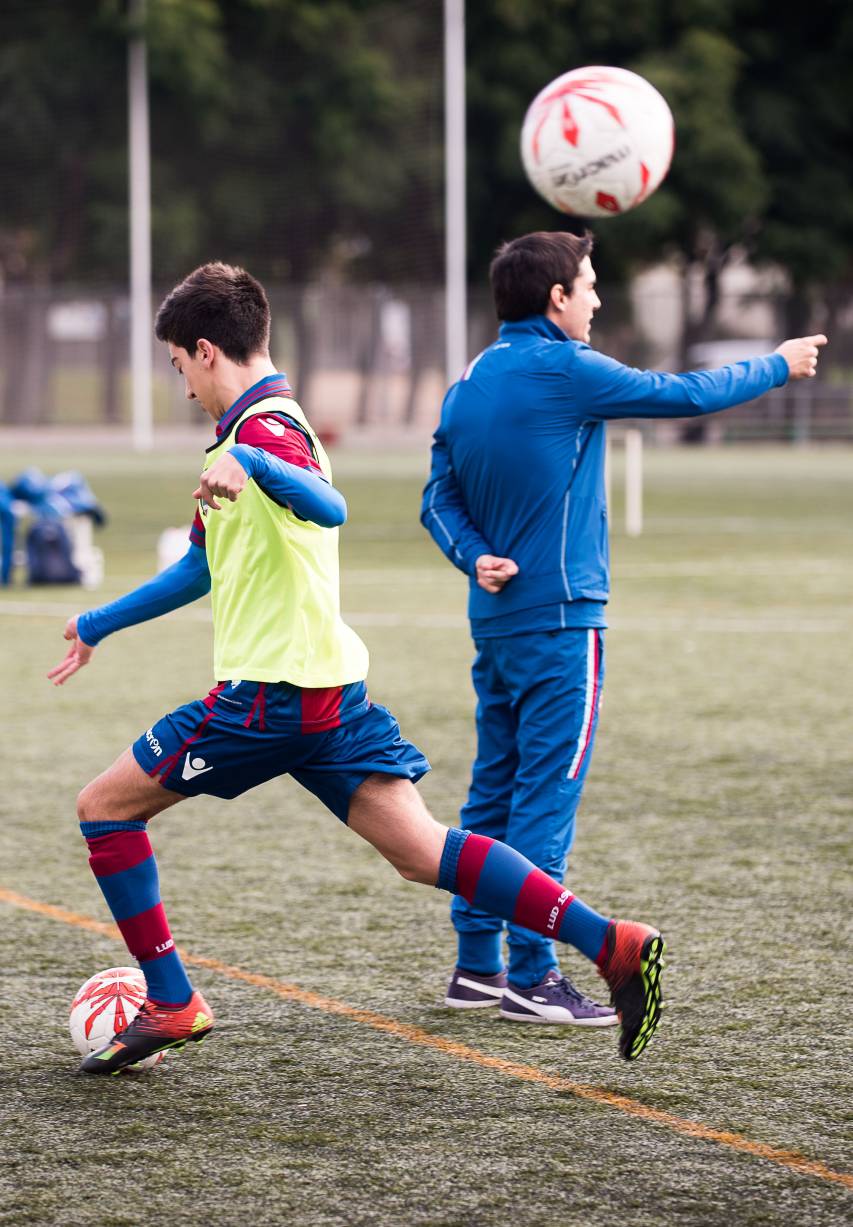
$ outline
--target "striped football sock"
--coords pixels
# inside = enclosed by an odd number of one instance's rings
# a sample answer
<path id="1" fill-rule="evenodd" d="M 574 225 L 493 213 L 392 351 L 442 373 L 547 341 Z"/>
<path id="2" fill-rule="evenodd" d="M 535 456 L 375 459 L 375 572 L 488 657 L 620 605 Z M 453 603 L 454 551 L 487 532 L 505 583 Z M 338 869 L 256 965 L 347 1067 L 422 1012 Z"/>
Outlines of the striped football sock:
<path id="1" fill-rule="evenodd" d="M 472 906 L 544 935 L 572 945 L 594 962 L 603 957 L 606 935 L 610 920 L 590 908 L 559 883 L 537 868 L 525 857 L 508 846 L 490 838 L 458 829 L 449 829 L 439 869 L 438 888 L 460 895 Z"/>
<path id="2" fill-rule="evenodd" d="M 90 853 L 89 862 L 108 905 L 132 956 L 137 960 L 146 979 L 148 997 L 162 1005 L 181 1006 L 189 1001 L 193 990 L 175 946 L 160 898 L 159 880 L 156 862 L 144 821 L 123 822 L 81 822 L 80 827 Z"/>

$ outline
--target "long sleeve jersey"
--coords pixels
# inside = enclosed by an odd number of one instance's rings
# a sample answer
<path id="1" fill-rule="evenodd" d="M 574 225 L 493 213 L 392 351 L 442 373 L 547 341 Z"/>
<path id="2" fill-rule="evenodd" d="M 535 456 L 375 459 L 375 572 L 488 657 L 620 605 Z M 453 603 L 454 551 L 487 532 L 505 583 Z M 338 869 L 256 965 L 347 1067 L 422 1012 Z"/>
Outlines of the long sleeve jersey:
<path id="1" fill-rule="evenodd" d="M 633 369 L 571 339 L 546 317 L 539 315 L 501 325 L 497 341 L 481 353 L 446 394 L 432 449 L 432 471 L 424 491 L 421 521 L 450 561 L 469 576 L 469 611 L 474 637 L 573 626 L 604 626 L 604 605 L 609 595 L 609 555 L 604 470 L 606 421 L 619 419 L 692 417 L 716 412 L 752 399 L 788 380 L 786 359 L 776 353 L 712 370 L 675 374 Z M 476 585 L 475 562 L 482 553 L 512 558 L 520 572 L 496 595 Z"/>

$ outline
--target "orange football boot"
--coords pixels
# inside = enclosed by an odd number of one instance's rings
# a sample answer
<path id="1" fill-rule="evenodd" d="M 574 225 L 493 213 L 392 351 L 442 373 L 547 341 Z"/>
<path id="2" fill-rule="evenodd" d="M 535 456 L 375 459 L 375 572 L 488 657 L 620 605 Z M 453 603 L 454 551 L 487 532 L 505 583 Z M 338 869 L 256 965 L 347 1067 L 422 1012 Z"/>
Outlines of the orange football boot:
<path id="1" fill-rule="evenodd" d="M 108 1045 L 86 1056 L 79 1067 L 81 1072 L 97 1075 L 112 1075 L 158 1052 L 182 1048 L 189 1042 L 201 1042 L 214 1026 L 213 1014 L 202 995 L 195 990 L 188 1004 L 174 1009 L 146 999 L 135 1016 L 123 1031 L 116 1034 Z"/>
<path id="2" fill-rule="evenodd" d="M 619 1052 L 627 1060 L 633 1060 L 641 1054 L 657 1028 L 662 1008 L 660 980 L 665 944 L 661 934 L 652 927 L 633 921 L 615 920 L 610 923 L 605 940 L 605 952 L 598 972 L 606 980 L 611 992 L 611 1003 L 617 1012 L 620 1021 Z"/>

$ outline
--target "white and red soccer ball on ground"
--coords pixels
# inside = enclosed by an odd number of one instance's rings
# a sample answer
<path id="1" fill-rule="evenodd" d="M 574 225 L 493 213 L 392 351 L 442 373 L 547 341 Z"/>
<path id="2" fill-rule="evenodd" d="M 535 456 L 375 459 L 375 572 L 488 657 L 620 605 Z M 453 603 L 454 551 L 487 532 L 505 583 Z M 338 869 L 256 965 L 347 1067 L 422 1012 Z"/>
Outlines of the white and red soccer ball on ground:
<path id="1" fill-rule="evenodd" d="M 668 173 L 674 147 L 674 121 L 663 95 L 641 76 L 617 67 L 594 66 L 575 69 L 560 76 L 540 91 L 528 109 L 522 128 L 521 151 L 524 168 L 532 185 L 553 206 L 564 213 L 588 217 L 608 217 L 628 211 L 650 197 Z"/>
<path id="2" fill-rule="evenodd" d="M 146 997 L 146 981 L 140 969 L 133 967 L 115 967 L 98 972 L 83 983 L 72 1001 L 69 1022 L 72 1040 L 79 1053 L 84 1056 L 103 1047 L 134 1018 Z M 158 1064 L 164 1054 L 160 1052 L 140 1061 L 132 1067 L 137 1070 L 146 1069 Z"/>

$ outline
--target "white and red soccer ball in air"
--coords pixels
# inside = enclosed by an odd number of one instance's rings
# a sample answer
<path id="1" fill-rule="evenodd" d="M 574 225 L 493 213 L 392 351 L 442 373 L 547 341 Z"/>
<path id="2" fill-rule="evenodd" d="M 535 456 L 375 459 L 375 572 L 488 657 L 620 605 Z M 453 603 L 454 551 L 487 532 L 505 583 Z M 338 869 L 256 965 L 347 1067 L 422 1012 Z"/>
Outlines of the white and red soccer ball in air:
<path id="1" fill-rule="evenodd" d="M 72 1001 L 69 1022 L 72 1040 L 79 1053 L 84 1056 L 108 1044 L 116 1033 L 122 1031 L 137 1013 L 146 996 L 146 981 L 140 969 L 133 967 L 114 967 L 97 973 L 83 983 Z M 137 1070 L 149 1068 L 158 1063 L 165 1055 L 161 1052 L 139 1061 L 132 1067 Z"/>
<path id="2" fill-rule="evenodd" d="M 521 159 L 530 182 L 549 203 L 564 213 L 588 217 L 607 217 L 626 212 L 648 198 L 666 177 L 674 150 L 674 125 L 671 111 L 661 94 L 644 78 L 627 70 L 614 67 L 595 66 L 575 69 L 556 78 L 536 96 L 527 111 L 521 134 Z"/>

